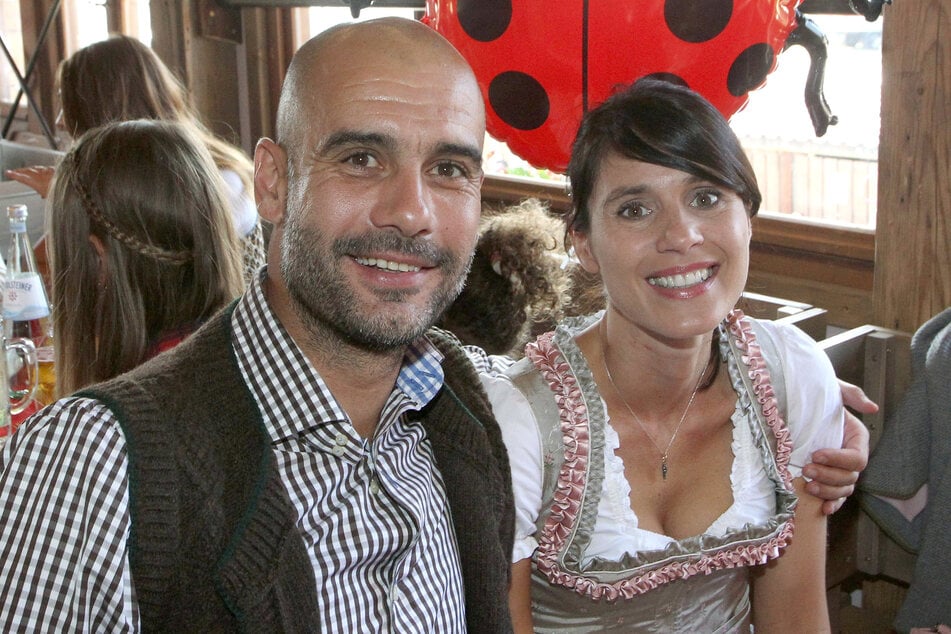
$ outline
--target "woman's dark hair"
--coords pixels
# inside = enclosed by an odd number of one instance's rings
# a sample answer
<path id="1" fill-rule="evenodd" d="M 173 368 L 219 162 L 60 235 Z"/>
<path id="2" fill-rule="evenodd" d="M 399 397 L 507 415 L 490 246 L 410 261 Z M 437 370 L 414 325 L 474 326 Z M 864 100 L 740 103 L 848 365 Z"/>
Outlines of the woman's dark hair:
<path id="1" fill-rule="evenodd" d="M 688 88 L 659 79 L 643 78 L 610 97 L 585 115 L 575 139 L 567 172 L 571 188 L 572 206 L 566 218 L 566 231 L 587 231 L 591 223 L 588 203 L 605 157 L 612 152 L 631 159 L 675 169 L 712 182 L 736 193 L 744 203 L 751 217 L 757 213 L 762 199 L 753 170 L 736 136 L 723 116 L 706 99 Z"/>

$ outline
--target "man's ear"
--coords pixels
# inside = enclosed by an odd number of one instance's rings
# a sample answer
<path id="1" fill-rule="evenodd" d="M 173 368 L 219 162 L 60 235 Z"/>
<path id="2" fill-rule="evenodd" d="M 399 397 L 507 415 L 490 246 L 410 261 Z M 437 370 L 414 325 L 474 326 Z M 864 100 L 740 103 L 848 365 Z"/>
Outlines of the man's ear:
<path id="1" fill-rule="evenodd" d="M 287 186 L 286 172 L 287 168 L 287 155 L 283 148 L 275 142 L 268 138 L 262 138 L 256 145 L 254 156 L 254 193 L 259 215 L 266 220 L 275 225 L 281 224 L 285 213 Z"/>

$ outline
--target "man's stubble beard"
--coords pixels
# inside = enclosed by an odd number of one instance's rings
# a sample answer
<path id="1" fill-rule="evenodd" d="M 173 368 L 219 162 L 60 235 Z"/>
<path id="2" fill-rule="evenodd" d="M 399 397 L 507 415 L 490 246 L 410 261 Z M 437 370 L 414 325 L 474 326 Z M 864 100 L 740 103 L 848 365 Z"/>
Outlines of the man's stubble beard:
<path id="1" fill-rule="evenodd" d="M 463 288 L 474 254 L 470 253 L 465 260 L 444 249 L 439 249 L 430 243 L 389 232 L 367 233 L 359 236 L 338 239 L 329 244 L 324 234 L 314 227 L 305 227 L 299 220 L 303 210 L 290 212 L 281 239 L 281 272 L 296 313 L 309 333 L 316 338 L 336 337 L 351 345 L 373 352 L 384 352 L 404 347 L 424 334 L 456 298 Z M 339 264 L 342 258 L 355 254 L 367 254 L 380 251 L 405 253 L 423 257 L 445 273 L 444 280 L 423 310 L 404 318 L 402 310 L 387 311 L 383 310 L 370 314 L 361 313 L 359 297 L 341 272 Z M 395 289 L 377 295 L 383 302 L 400 304 L 418 291 Z"/>

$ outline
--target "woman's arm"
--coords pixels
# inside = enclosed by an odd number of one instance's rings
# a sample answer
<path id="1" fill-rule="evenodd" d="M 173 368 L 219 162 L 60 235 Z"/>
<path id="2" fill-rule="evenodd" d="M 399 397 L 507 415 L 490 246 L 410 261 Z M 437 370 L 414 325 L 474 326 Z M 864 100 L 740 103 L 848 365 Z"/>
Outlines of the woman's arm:
<path id="1" fill-rule="evenodd" d="M 533 634 L 533 627 L 531 597 L 531 558 L 525 558 L 513 564 L 511 570 L 512 574 L 509 595 L 509 604 L 512 620 L 514 634 Z"/>
<path id="2" fill-rule="evenodd" d="M 791 633 L 807 632 L 820 634 L 831 632 L 826 599 L 825 577 L 826 557 L 826 518 L 821 509 L 822 500 L 804 493 L 804 479 L 796 478 L 793 482 L 799 500 L 795 513 L 795 529 L 790 543 L 779 558 L 754 570 L 752 578 L 753 618 L 756 634 Z"/>
<path id="3" fill-rule="evenodd" d="M 533 634 L 531 594 L 531 577 L 532 555 L 538 545 L 534 536 L 542 502 L 542 480 L 544 469 L 540 438 L 534 412 L 525 395 L 507 378 L 492 370 L 496 358 L 477 355 L 477 349 L 466 350 L 480 371 L 480 377 L 500 425 L 509 457 L 516 511 L 515 536 L 512 558 L 509 604 L 514 632 L 518 634 Z"/>

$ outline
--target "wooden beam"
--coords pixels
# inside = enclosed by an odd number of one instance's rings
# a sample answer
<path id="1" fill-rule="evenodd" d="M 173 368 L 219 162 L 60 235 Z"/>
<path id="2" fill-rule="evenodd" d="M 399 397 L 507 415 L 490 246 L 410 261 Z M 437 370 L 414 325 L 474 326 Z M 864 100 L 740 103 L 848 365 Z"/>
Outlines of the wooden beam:
<path id="1" fill-rule="evenodd" d="M 275 129 L 277 108 L 283 79 L 295 50 L 293 10 L 273 8 L 241 9 L 243 22 L 244 56 L 242 99 L 246 107 L 242 117 L 241 134 L 242 143 L 249 151 L 261 136 L 276 137 Z"/>
<path id="2" fill-rule="evenodd" d="M 58 61 L 64 57 L 64 42 L 60 19 L 56 18 L 46 36 L 46 39 L 38 51 L 35 65 L 28 80 L 32 96 L 50 129 L 52 129 L 58 112 L 58 101 L 56 97 L 55 83 Z M 21 24 L 25 64 L 20 70 L 21 74 L 25 73 L 25 68 L 38 45 L 38 40 L 44 24 L 54 4 L 53 0 L 25 0 L 20 3 Z M 25 96 L 20 99 L 19 105 L 27 115 L 29 131 L 39 135 L 44 130 L 35 113 L 27 105 L 27 100 Z"/>
<path id="3" fill-rule="evenodd" d="M 153 47 L 162 59 L 182 78 L 189 90 L 194 105 L 205 121 L 216 133 L 240 146 L 250 154 L 260 136 L 273 136 L 277 104 L 284 75 L 294 51 L 294 23 L 291 8 L 232 8 L 213 0 L 151 0 L 150 7 L 153 32 Z"/>
<path id="4" fill-rule="evenodd" d="M 951 76 L 948 71 L 951 66 L 951 0 L 915 0 L 899 2 L 885 9 L 883 31 L 882 126 L 879 154 L 879 186 L 873 303 L 876 324 L 912 333 L 930 317 L 951 304 L 951 157 Z"/>
<path id="5" fill-rule="evenodd" d="M 215 0 L 197 0 L 197 7 L 199 30 L 199 36 L 218 39 L 237 44 L 242 44 L 241 15 L 239 9 L 223 7 Z"/>

